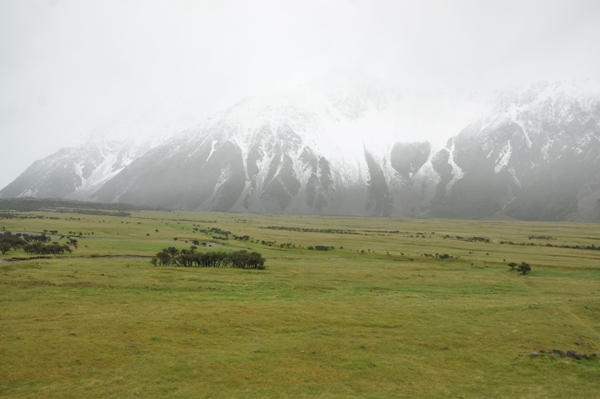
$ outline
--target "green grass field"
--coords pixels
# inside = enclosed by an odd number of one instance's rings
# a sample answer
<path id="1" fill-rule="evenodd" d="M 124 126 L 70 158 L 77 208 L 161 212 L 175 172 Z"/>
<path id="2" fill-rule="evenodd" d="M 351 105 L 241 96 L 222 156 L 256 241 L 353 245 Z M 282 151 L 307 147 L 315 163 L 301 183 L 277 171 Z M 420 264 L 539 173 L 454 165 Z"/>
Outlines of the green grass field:
<path id="1" fill-rule="evenodd" d="M 580 360 L 548 354 L 530 356 L 530 352 L 553 349 L 600 353 L 600 251 L 557 247 L 599 245 L 600 226 L 591 224 L 535 223 L 500 221 L 412 220 L 366 218 L 187 213 L 145 211 L 122 217 L 36 212 L 21 214 L 46 216 L 42 219 L 1 219 L 0 228 L 15 232 L 58 230 L 60 235 L 80 235 L 79 248 L 69 255 L 7 263 L 12 257 L 29 258 L 22 250 L 8 252 L 0 265 L 0 398 L 418 398 L 445 397 L 600 398 L 600 359 Z M 165 247 L 189 248 L 193 239 L 209 243 L 201 251 L 258 251 L 267 259 L 266 270 L 151 266 L 149 257 Z M 214 228 L 252 237 L 250 241 L 220 240 L 196 230 Z M 533 270 L 526 277 L 508 269 L 508 262 L 528 262 Z M 307 250 L 316 245 L 336 247 L 329 251 Z M 467 240 L 473 237 L 489 237 L 490 243 Z M 441 260 L 435 253 L 453 256 Z"/>

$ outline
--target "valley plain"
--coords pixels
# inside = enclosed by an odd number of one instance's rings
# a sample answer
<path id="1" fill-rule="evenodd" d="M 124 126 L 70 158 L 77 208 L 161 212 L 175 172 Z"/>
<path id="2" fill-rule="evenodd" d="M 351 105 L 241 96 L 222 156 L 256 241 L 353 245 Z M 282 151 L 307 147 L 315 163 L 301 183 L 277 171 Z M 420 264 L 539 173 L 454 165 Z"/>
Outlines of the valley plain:
<path id="1" fill-rule="evenodd" d="M 600 245 L 600 230 L 598 224 L 465 220 L 399 219 L 143 211 L 133 211 L 127 216 L 81 214 L 50 211 L 12 212 L 13 218 L 0 219 L 0 227 L 11 232 L 57 231 L 55 241 L 62 235 L 78 238 L 78 248 L 71 254 L 16 261 L 12 258 L 33 258 L 18 249 L 0 257 L 0 397 L 21 398 L 346 398 L 517 397 L 538 398 L 599 397 L 600 359 L 576 359 L 548 353 L 554 349 L 591 354 L 600 353 L 600 251 L 591 248 Z M 197 251 L 257 251 L 267 259 L 265 270 L 153 266 L 150 258 L 165 247 L 190 248 L 194 239 L 202 243 Z M 528 262 L 533 270 L 525 276 L 509 268 L 509 262 Z M 328 251 L 307 249 L 318 246 L 330 247 Z"/>

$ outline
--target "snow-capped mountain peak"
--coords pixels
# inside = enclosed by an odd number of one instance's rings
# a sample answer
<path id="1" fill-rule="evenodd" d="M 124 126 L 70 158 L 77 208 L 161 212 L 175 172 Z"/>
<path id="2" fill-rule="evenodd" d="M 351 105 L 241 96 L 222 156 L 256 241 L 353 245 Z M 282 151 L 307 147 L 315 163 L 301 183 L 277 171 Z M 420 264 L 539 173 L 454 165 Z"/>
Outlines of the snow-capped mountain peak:
<path id="1" fill-rule="evenodd" d="M 527 88 L 509 89 L 491 93 L 407 90 L 389 82 L 351 71 L 337 71 L 283 93 L 260 97 L 248 97 L 194 125 L 183 126 L 180 133 L 156 143 L 139 141 L 134 135 L 113 135 L 111 128 L 104 128 L 105 135 L 92 134 L 82 145 L 67 148 L 31 166 L 21 177 L 0 192 L 0 196 L 32 195 L 89 199 L 105 202 L 116 201 L 189 210 L 396 216 L 487 217 L 494 215 L 549 220 L 569 218 L 600 219 L 600 128 L 600 84 L 593 82 L 538 83 Z M 177 125 L 153 124 L 146 130 L 167 131 Z M 140 123 L 133 123 L 127 130 L 141 132 Z"/>

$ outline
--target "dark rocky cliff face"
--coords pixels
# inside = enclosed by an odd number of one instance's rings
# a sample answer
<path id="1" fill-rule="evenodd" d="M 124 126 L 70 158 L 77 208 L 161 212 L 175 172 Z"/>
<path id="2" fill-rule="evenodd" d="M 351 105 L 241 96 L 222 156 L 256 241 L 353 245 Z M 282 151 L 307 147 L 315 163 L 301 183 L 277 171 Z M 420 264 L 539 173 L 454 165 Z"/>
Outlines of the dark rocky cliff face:
<path id="1" fill-rule="evenodd" d="M 423 142 L 421 143 L 395 143 L 392 149 L 390 156 L 391 166 L 408 181 L 415 173 L 419 171 L 429 158 L 431 151 L 431 144 L 428 142 Z"/>

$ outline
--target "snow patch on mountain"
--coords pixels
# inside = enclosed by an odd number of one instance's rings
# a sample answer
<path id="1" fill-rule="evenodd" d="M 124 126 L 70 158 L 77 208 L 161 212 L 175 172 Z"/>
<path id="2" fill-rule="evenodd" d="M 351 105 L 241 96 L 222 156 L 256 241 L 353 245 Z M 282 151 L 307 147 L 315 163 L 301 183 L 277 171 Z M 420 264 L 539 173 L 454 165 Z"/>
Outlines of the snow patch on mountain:
<path id="1" fill-rule="evenodd" d="M 505 147 L 501 150 L 495 163 L 495 168 L 494 166 L 495 173 L 499 173 L 502 169 L 508 166 L 511 156 L 512 152 L 512 148 L 511 143 L 509 140 Z"/>
<path id="2" fill-rule="evenodd" d="M 449 156 L 448 163 L 452 168 L 453 179 L 446 185 L 446 192 L 448 195 L 451 191 L 452 187 L 456 182 L 464 177 L 464 173 L 460 167 L 454 162 L 454 155 L 456 148 L 454 139 L 451 139 L 451 145 L 448 149 Z"/>
<path id="3" fill-rule="evenodd" d="M 522 109 L 518 107 L 513 104 L 510 108 L 508 112 L 509 115 L 512 122 L 516 123 L 521 129 L 525 137 L 527 146 L 528 148 L 532 148 L 533 143 L 523 123 L 519 121 L 518 117 L 519 111 L 522 111 Z"/>

